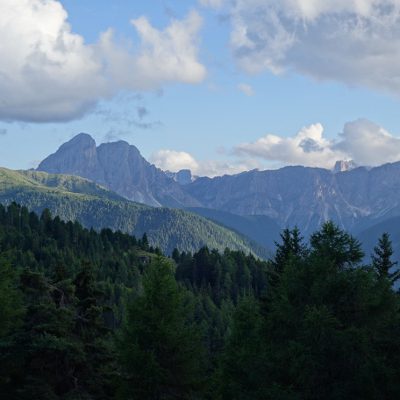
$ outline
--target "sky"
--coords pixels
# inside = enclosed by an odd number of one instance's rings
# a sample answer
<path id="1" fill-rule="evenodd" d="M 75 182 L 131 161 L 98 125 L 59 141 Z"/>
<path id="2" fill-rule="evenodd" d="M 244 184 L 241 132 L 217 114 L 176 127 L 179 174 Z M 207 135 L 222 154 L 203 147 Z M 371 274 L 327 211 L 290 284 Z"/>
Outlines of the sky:
<path id="1" fill-rule="evenodd" d="M 195 174 L 212 176 L 237 173 L 245 170 L 278 168 L 287 165 L 300 165 L 332 168 L 336 160 L 354 160 L 356 164 L 372 166 L 400 160 L 400 0 L 156 0 L 148 1 L 114 0 L 0 0 L 0 166 L 15 169 L 35 168 L 40 161 L 76 134 L 83 132 L 91 134 L 97 143 L 124 140 L 138 147 L 144 157 L 162 169 L 174 171 L 189 167 Z"/>

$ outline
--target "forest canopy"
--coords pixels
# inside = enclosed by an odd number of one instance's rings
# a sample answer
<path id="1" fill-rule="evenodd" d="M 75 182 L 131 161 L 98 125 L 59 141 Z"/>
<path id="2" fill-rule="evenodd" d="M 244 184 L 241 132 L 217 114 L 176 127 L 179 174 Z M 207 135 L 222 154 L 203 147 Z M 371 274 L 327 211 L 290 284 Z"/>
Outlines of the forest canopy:
<path id="1" fill-rule="evenodd" d="M 241 399 L 400 399 L 400 301 L 393 285 L 398 278 L 388 235 L 383 235 L 377 244 L 370 265 L 365 264 L 360 242 L 328 221 L 305 242 L 297 229 L 283 231 L 272 258 L 266 262 L 239 251 L 226 250 L 222 253 L 205 247 L 192 254 L 175 250 L 170 258 L 149 245 L 146 235 L 139 238 L 106 229 L 99 231 L 85 229 L 77 222 L 64 222 L 46 210 L 39 216 L 16 204 L 0 207 L 0 397 L 10 399 Z"/>

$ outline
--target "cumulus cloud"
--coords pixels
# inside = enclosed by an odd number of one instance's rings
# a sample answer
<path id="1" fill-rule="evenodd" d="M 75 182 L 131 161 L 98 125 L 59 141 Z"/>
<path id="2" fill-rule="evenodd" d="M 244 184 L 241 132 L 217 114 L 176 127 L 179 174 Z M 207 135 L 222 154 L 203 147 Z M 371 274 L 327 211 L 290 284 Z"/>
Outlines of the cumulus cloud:
<path id="1" fill-rule="evenodd" d="M 247 96 L 253 96 L 255 94 L 254 90 L 252 86 L 244 83 L 239 83 L 241 84 L 238 84 L 237 88 L 243 93 Z"/>
<path id="2" fill-rule="evenodd" d="M 400 94 L 400 54 L 398 50 L 400 46 L 400 0 L 237 0 L 228 4 L 226 10 L 229 14 L 232 25 L 231 42 L 233 53 L 240 66 L 250 73 L 255 73 L 267 70 L 277 74 L 291 70 L 323 80 L 336 80 L 352 85 L 359 85 Z"/>
<path id="3" fill-rule="evenodd" d="M 313 166 L 331 167 L 337 159 L 342 159 L 345 155 L 341 154 L 340 150 L 332 150 L 333 143 L 322 136 L 324 129 L 322 125 L 318 123 L 302 128 L 297 134 L 292 137 L 282 137 L 272 134 L 268 134 L 252 143 L 244 143 L 235 147 L 235 154 L 246 156 L 258 157 L 268 161 L 278 162 L 284 165 L 291 165 L 295 164 Z"/>
<path id="4" fill-rule="evenodd" d="M 302 165 L 316 167 L 332 168 L 337 160 L 352 160 L 359 165 L 375 166 L 400 160 L 400 138 L 395 137 L 379 125 L 364 119 L 360 119 L 346 124 L 337 139 L 328 139 L 324 137 L 324 127 L 320 124 L 314 124 L 301 129 L 298 133 L 291 137 L 283 137 L 272 134 L 268 134 L 254 142 L 240 144 L 234 149 L 234 153 L 243 157 L 255 157 L 270 162 L 274 162 L 281 166 L 286 165 Z"/>
<path id="5" fill-rule="evenodd" d="M 0 5 L 0 42 L 1 52 L 0 75 L 0 119 L 8 121 L 18 120 L 40 122 L 69 120 L 81 116 L 95 105 L 99 99 L 111 97 L 124 88 L 133 91 L 154 89 L 165 83 L 171 82 L 198 83 L 204 78 L 206 71 L 203 65 L 198 61 L 197 48 L 197 34 L 202 24 L 201 17 L 194 11 L 182 20 L 174 20 L 163 30 L 155 29 L 146 18 L 142 17 L 131 21 L 132 25 L 139 37 L 140 43 L 123 44 L 116 42 L 112 29 L 101 35 L 98 42 L 90 45 L 85 42 L 83 37 L 73 32 L 67 19 L 68 15 L 60 2 L 56 0 L 1 0 Z"/>
<path id="6" fill-rule="evenodd" d="M 211 177 L 224 175 L 225 174 L 234 174 L 259 167 L 260 163 L 254 159 L 244 160 L 235 160 L 231 163 L 222 161 L 211 160 L 199 161 L 194 158 L 191 154 L 182 151 L 166 150 L 159 150 L 151 155 L 150 161 L 162 170 L 167 170 L 173 172 L 177 172 L 183 169 L 190 169 L 194 175 Z"/>
<path id="7" fill-rule="evenodd" d="M 150 160 L 155 165 L 163 170 L 167 170 L 172 172 L 176 172 L 182 169 L 189 169 L 193 171 L 198 171 L 199 165 L 192 155 L 186 152 L 181 151 L 167 150 L 159 150 L 151 155 Z"/>
<path id="8" fill-rule="evenodd" d="M 332 169 L 337 160 L 353 160 L 357 165 L 376 166 L 386 163 L 400 161 L 400 138 L 393 135 L 383 128 L 375 123 L 365 119 L 361 119 L 344 124 L 343 132 L 338 134 L 336 138 L 331 139 L 324 137 L 324 127 L 319 123 L 304 127 L 291 137 L 285 137 L 274 134 L 268 134 L 253 142 L 239 144 L 232 150 L 228 161 L 205 160 L 199 161 L 186 151 L 160 150 L 152 154 L 150 161 L 161 169 L 176 172 L 182 169 L 190 169 L 194 175 L 214 177 L 229 174 L 235 174 L 254 169 L 274 168 L 289 165 L 299 165 Z"/>
<path id="9" fill-rule="evenodd" d="M 400 138 L 396 137 L 380 126 L 368 120 L 359 120 L 345 124 L 343 132 L 340 136 L 340 141 L 332 147 L 336 151 L 344 152 L 359 165 L 369 165 L 374 166 L 389 162 L 393 162 L 400 161 Z"/>

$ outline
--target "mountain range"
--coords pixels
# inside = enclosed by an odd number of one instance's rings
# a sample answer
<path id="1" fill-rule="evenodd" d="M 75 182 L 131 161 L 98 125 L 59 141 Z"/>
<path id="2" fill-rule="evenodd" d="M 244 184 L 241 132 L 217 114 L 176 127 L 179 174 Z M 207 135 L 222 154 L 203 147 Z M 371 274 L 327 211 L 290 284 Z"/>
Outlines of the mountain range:
<path id="1" fill-rule="evenodd" d="M 221 249 L 226 246 L 264 256 L 273 248 L 283 228 L 297 226 L 306 238 L 324 222 L 330 220 L 364 240 L 369 251 L 384 228 L 397 238 L 397 219 L 400 215 L 400 162 L 388 164 L 373 168 L 358 167 L 351 162 L 338 162 L 333 170 L 296 166 L 264 171 L 255 170 L 212 178 L 193 176 L 188 169 L 176 172 L 163 171 L 147 161 L 135 146 L 122 141 L 98 145 L 90 135 L 81 133 L 62 145 L 59 149 L 41 162 L 36 171 L 13 171 L 2 169 L 0 176 L 0 202 L 17 201 L 37 211 L 47 207 L 65 219 L 78 219 L 85 225 L 99 229 L 106 226 L 139 235 L 149 232 L 151 242 L 169 253 L 175 247 L 188 251 L 195 251 L 203 244 Z"/>
<path id="2" fill-rule="evenodd" d="M 400 163 L 387 164 L 374 168 L 357 167 L 351 162 L 338 162 L 334 171 L 325 169 L 296 166 L 264 171 L 254 170 L 234 175 L 226 175 L 214 178 L 200 177 L 193 179 L 189 171 L 183 171 L 174 175 L 156 168 L 144 159 L 137 148 L 123 141 L 102 144 L 97 147 L 95 141 L 87 134 L 82 133 L 63 145 L 53 154 L 40 163 L 38 170 L 46 172 L 77 175 L 91 180 L 128 199 L 152 206 L 165 206 L 178 208 L 205 209 L 217 210 L 244 217 L 253 216 L 266 216 L 280 228 L 298 226 L 305 235 L 312 233 L 325 221 L 332 220 L 342 228 L 352 232 L 358 232 L 384 220 L 400 214 Z"/>
<path id="3" fill-rule="evenodd" d="M 80 221 L 85 227 L 97 229 L 108 228 L 129 233 L 139 237 L 146 233 L 150 244 L 158 247 L 167 254 L 171 254 L 175 247 L 181 251 L 192 252 L 197 251 L 200 247 L 205 246 L 223 251 L 226 247 L 239 250 L 265 258 L 266 253 L 262 246 L 252 242 L 241 234 L 193 213 L 184 210 L 161 207 L 152 207 L 130 201 L 86 179 L 69 175 L 57 175 L 34 171 L 16 171 L 0 168 L 0 203 L 5 204 L 16 202 L 40 214 L 45 207 L 63 220 Z"/>

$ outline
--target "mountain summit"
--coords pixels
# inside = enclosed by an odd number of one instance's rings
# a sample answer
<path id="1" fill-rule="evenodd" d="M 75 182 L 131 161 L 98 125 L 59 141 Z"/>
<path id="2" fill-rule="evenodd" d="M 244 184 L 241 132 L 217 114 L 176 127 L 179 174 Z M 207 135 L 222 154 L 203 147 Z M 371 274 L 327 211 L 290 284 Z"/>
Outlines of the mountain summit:
<path id="1" fill-rule="evenodd" d="M 349 171 L 358 167 L 358 165 L 352 160 L 340 160 L 336 162 L 334 167 L 333 170 L 334 173 L 343 172 Z"/>
<path id="2" fill-rule="evenodd" d="M 137 148 L 124 141 L 106 143 L 96 146 L 95 140 L 89 135 L 85 133 L 80 133 L 69 141 L 60 146 L 58 150 L 40 163 L 37 170 L 56 174 L 77 175 L 91 180 L 109 189 L 130 200 L 153 206 L 168 206 L 172 207 L 199 206 L 198 202 L 182 190 L 181 186 L 173 179 L 169 177 L 162 171 L 144 159 Z"/>

